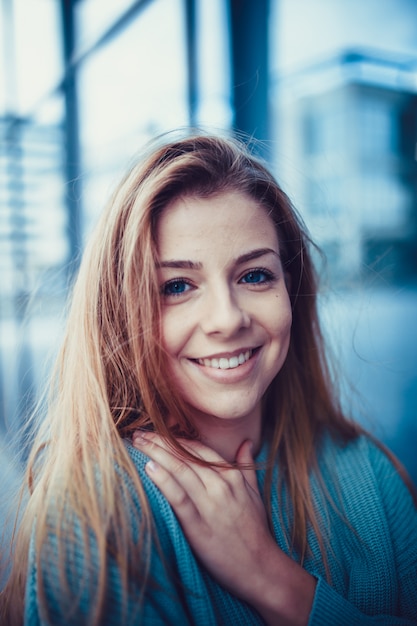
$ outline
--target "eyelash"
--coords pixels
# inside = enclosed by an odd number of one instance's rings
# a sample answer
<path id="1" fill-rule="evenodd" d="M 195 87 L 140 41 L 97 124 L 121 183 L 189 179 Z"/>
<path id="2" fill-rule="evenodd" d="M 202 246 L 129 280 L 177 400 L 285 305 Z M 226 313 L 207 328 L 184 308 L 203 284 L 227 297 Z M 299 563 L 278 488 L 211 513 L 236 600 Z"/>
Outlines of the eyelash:
<path id="1" fill-rule="evenodd" d="M 275 275 L 269 270 L 262 267 L 249 269 L 239 280 L 239 283 L 248 284 L 254 286 L 267 284 L 276 279 Z M 179 277 L 166 282 L 161 286 L 161 295 L 168 297 L 180 297 L 190 290 L 185 288 L 183 291 L 169 292 L 170 287 L 177 285 L 192 288 L 193 286 L 189 280 L 185 278 Z M 243 280 L 251 274 L 263 274 L 265 279 L 253 282 L 243 282 Z"/>
<path id="2" fill-rule="evenodd" d="M 239 282 L 240 282 L 246 277 L 251 274 L 264 274 L 265 278 L 264 280 L 251 283 L 246 282 L 245 284 L 257 285 L 260 284 L 266 284 L 272 282 L 276 277 L 270 270 L 262 267 L 254 268 L 247 271 L 245 273 L 242 277 Z"/>
<path id="3" fill-rule="evenodd" d="M 161 288 L 161 294 L 166 297 L 177 297 L 183 295 L 187 290 L 179 292 L 173 292 L 169 293 L 168 291 L 169 287 L 174 285 L 179 284 L 185 285 L 192 288 L 192 285 L 188 279 L 184 278 L 175 278 L 163 284 Z"/>

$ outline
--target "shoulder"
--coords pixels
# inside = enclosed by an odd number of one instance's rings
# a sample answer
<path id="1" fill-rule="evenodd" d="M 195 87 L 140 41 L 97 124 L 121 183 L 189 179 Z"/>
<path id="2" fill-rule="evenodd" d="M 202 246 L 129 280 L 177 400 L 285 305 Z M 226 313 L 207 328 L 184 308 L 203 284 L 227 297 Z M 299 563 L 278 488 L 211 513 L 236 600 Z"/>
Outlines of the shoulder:
<path id="1" fill-rule="evenodd" d="M 134 447 L 130 441 L 126 439 L 124 443 L 135 468 L 139 475 L 140 480 L 154 520 L 159 532 L 164 529 L 163 536 L 181 533 L 180 526 L 171 506 L 161 492 L 152 481 L 147 474 L 145 470 L 145 466 L 149 459 L 145 454 Z M 131 495 L 135 508 L 140 509 L 142 505 L 138 494 L 132 486 L 132 490 Z"/>
<path id="2" fill-rule="evenodd" d="M 330 568 L 334 589 L 355 606 L 368 614 L 416 616 L 415 589 L 417 578 L 417 511 L 412 494 L 400 470 L 390 457 L 390 453 L 370 436 L 362 435 L 346 444 L 341 443 L 326 435 L 323 440 L 318 453 L 319 472 L 312 478 L 314 498 L 328 530 Z M 326 611 L 330 599 L 326 598 Z"/>
<path id="3" fill-rule="evenodd" d="M 138 474 L 147 498 L 152 509 L 165 508 L 170 509 L 168 503 L 159 490 L 154 484 L 145 471 L 145 467 L 149 459 L 145 454 L 133 446 L 133 445 L 129 439 L 124 439 L 123 442 L 128 453 Z"/>
<path id="4" fill-rule="evenodd" d="M 398 532 L 405 532 L 402 520 L 407 524 L 412 520 L 413 527 L 417 530 L 417 511 L 412 490 L 407 483 L 406 474 L 400 464 L 396 464 L 391 453 L 369 435 L 363 434 L 346 444 L 336 441 L 328 435 L 324 437 L 319 449 L 318 462 L 325 484 L 333 498 L 342 503 L 344 510 L 349 511 L 351 515 L 359 514 L 363 515 L 364 510 L 377 510 L 381 516 L 385 517 L 390 526 L 395 524 Z"/>
<path id="5" fill-rule="evenodd" d="M 318 449 L 318 460 L 321 468 L 335 470 L 350 480 L 366 480 L 373 476 L 378 482 L 382 482 L 386 485 L 404 483 L 406 473 L 399 462 L 395 463 L 394 456 L 386 447 L 371 436 L 365 433 L 346 443 L 336 439 L 327 434 L 323 438 Z"/>

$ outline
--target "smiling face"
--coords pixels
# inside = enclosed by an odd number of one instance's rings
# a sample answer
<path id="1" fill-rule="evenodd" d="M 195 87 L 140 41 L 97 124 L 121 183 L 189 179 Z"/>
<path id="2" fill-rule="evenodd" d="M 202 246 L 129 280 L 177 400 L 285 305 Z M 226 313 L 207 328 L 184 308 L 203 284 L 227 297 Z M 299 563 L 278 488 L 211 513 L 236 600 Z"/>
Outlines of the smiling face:
<path id="1" fill-rule="evenodd" d="M 203 428 L 206 421 L 213 418 L 261 424 L 261 400 L 267 388 L 284 363 L 289 345 L 292 315 L 282 267 L 276 230 L 266 211 L 250 198 L 236 192 L 226 192 L 208 198 L 184 197 L 175 201 L 164 210 L 157 224 L 158 273 L 162 300 L 162 341 L 167 354 L 167 364 L 178 391 L 192 411 L 198 428 Z"/>

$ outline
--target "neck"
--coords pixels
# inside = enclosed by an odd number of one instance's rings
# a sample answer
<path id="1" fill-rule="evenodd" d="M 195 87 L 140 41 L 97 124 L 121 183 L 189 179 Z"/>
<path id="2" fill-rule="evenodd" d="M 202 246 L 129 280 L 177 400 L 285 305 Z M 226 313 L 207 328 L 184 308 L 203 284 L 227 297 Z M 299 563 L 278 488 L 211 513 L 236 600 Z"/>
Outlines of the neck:
<path id="1" fill-rule="evenodd" d="M 202 442 L 215 451 L 225 460 L 232 463 L 236 460 L 236 455 L 239 448 L 244 441 L 248 439 L 252 441 L 254 446 L 253 451 L 255 457 L 261 447 L 261 418 L 253 419 L 238 418 L 230 420 L 221 418 L 204 416 L 200 419 L 196 418 L 195 423 L 200 433 Z"/>

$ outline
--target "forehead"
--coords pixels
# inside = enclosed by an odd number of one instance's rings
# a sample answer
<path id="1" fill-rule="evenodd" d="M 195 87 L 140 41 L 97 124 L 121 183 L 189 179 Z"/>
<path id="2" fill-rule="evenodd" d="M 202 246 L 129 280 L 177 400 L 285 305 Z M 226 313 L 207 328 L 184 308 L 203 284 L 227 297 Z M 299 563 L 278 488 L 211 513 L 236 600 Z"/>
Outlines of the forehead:
<path id="1" fill-rule="evenodd" d="M 233 191 L 229 191 L 205 198 L 190 196 L 181 197 L 170 204 L 163 210 L 158 220 L 156 231 L 157 244 L 159 256 L 171 255 L 180 251 L 189 253 L 201 250 L 207 251 L 212 247 L 224 246 L 231 250 L 236 248 L 240 251 L 243 247 L 254 248 L 259 244 L 266 245 L 278 251 L 278 236 L 273 222 L 265 208 L 261 206 L 254 200 L 246 195 Z"/>

